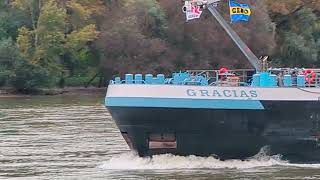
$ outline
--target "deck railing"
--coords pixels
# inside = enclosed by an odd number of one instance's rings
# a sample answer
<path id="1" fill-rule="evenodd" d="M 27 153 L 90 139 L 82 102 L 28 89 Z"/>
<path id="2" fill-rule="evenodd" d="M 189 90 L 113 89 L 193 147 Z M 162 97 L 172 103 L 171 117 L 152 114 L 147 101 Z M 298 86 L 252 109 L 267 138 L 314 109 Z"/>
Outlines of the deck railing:
<path id="1" fill-rule="evenodd" d="M 121 79 L 120 77 L 116 77 L 115 79 L 110 81 L 110 84 L 162 84 L 167 85 L 171 84 L 180 85 L 186 85 L 219 86 L 252 86 L 253 76 L 256 73 L 254 69 L 240 69 L 223 71 L 219 70 L 187 70 L 186 72 L 174 73 L 172 78 L 165 78 L 164 75 L 160 74 L 154 77 L 150 74 L 146 75 L 144 79 L 140 73 L 137 80 L 136 76 L 130 75 L 130 79 Z M 308 75 L 303 75 L 306 69 L 302 69 L 294 68 L 296 69 L 286 68 L 271 68 L 267 71 L 277 78 L 274 87 L 315 87 L 320 88 L 320 69 L 307 69 L 313 73 L 309 76 L 312 78 L 311 80 L 305 77 Z M 285 75 L 290 75 L 292 81 L 290 86 L 284 85 L 284 79 Z M 299 84 L 298 81 L 299 81 L 298 76 L 299 76 L 301 82 L 301 75 L 305 83 Z M 178 74 L 182 76 L 182 78 L 175 79 L 174 76 Z"/>

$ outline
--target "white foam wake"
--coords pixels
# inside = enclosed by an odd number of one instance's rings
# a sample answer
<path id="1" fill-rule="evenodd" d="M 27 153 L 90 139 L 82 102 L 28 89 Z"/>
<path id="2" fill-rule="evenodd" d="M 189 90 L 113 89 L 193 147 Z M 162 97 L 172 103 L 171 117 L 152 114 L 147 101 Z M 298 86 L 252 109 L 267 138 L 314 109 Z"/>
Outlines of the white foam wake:
<path id="1" fill-rule="evenodd" d="M 200 169 L 246 169 L 261 168 L 275 166 L 289 167 L 306 168 L 313 168 L 320 169 L 320 164 L 294 164 L 284 160 L 281 160 L 281 155 L 269 156 L 268 154 L 269 150 L 267 146 L 262 148 L 258 154 L 253 157 L 246 160 L 230 160 L 222 161 L 216 158 L 212 157 L 201 157 L 190 155 L 192 156 L 178 156 L 170 154 L 156 155 L 149 157 L 140 157 L 135 153 L 131 151 L 131 152 L 124 153 L 113 157 L 99 166 L 99 168 L 110 170 L 159 170 Z"/>
<path id="2" fill-rule="evenodd" d="M 159 155 L 155 155 L 151 158 L 152 157 L 146 157 L 142 158 L 132 152 L 128 152 L 117 156 L 112 158 L 106 162 L 99 166 L 99 168 L 111 170 L 137 170 L 156 169 L 160 170 L 167 169 L 226 169 L 249 169 L 261 167 L 269 167 L 271 166 L 289 164 L 285 161 L 281 160 L 280 156 L 262 156 L 254 157 L 250 159 L 246 160 L 232 160 L 222 161 L 213 157 L 201 157 L 190 155 L 192 156 L 178 156 L 169 154 Z"/>

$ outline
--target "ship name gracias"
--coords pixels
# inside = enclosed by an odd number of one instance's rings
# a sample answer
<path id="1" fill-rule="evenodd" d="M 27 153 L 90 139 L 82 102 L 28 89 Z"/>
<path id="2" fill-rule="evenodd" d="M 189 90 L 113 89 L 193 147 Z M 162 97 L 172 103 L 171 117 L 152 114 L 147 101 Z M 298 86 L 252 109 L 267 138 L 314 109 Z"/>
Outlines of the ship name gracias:
<path id="1" fill-rule="evenodd" d="M 219 90 L 215 89 L 211 90 L 201 90 L 187 89 L 186 92 L 188 96 L 193 97 L 215 97 L 238 98 L 257 98 L 258 96 L 258 94 L 256 90 L 249 90 L 251 91 L 245 90 L 231 90 L 227 89 L 223 90 Z"/>

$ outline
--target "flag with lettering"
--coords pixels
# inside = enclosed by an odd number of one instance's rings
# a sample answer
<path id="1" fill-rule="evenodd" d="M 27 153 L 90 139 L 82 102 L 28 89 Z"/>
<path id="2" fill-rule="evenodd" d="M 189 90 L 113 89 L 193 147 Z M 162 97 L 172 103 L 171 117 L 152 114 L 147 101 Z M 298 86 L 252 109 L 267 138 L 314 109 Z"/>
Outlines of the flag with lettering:
<path id="1" fill-rule="evenodd" d="M 250 6 L 247 4 L 240 3 L 232 0 L 229 1 L 230 10 L 230 14 L 231 22 L 244 21 L 248 21 L 250 20 L 251 12 L 252 14 Z"/>
<path id="2" fill-rule="evenodd" d="M 190 3 L 189 9 L 188 7 L 186 13 L 187 21 L 200 18 L 203 11 L 201 10 L 200 6 L 195 5 L 191 5 Z"/>

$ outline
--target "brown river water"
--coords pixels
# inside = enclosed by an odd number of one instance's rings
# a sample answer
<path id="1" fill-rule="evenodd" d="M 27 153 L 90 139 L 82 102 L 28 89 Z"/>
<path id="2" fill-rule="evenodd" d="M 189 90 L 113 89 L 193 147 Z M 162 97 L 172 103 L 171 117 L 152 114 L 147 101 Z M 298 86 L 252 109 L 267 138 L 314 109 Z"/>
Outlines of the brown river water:
<path id="1" fill-rule="evenodd" d="M 212 157 L 198 157 L 194 156 L 184 157 L 169 155 L 161 155 L 150 158 L 140 158 L 128 149 L 109 113 L 103 105 L 104 94 L 91 96 L 83 95 L 22 97 L 10 97 L 0 98 L 0 179 L 104 179 L 110 180 L 119 179 L 141 180 L 146 179 L 194 180 L 215 179 L 320 179 L 320 164 L 292 164 L 281 159 L 281 155 L 271 157 L 265 156 L 263 152 L 246 161 L 237 160 L 221 161 Z"/>

